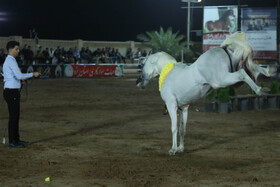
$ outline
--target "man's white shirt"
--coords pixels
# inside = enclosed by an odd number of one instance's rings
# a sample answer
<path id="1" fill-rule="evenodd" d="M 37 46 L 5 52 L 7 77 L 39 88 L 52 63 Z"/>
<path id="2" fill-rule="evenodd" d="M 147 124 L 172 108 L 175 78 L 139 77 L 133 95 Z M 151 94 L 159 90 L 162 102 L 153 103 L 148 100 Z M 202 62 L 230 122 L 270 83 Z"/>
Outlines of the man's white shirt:
<path id="1" fill-rule="evenodd" d="M 20 70 L 15 58 L 12 56 L 8 55 L 5 60 L 4 64 L 3 65 L 4 86 L 4 90 L 5 88 L 14 89 L 18 89 L 21 87 L 21 83 L 20 80 L 24 80 L 33 77 L 33 73 L 22 73 L 21 70 Z"/>

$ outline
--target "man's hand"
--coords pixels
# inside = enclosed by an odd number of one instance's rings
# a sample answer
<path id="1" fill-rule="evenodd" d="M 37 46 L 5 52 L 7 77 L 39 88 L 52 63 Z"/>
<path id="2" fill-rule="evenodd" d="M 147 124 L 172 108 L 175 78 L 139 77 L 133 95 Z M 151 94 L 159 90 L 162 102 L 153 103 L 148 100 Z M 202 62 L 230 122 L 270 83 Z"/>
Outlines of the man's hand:
<path id="1" fill-rule="evenodd" d="M 38 72 L 33 72 L 33 77 L 38 77 L 42 74 Z"/>

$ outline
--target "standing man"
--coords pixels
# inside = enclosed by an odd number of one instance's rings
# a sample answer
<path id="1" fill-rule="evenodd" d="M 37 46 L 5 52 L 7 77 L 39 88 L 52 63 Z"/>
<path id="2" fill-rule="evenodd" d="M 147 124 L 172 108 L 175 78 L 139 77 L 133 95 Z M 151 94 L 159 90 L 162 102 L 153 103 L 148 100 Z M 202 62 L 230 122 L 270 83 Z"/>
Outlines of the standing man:
<path id="1" fill-rule="evenodd" d="M 19 55 L 19 42 L 11 41 L 7 43 L 6 47 L 8 54 L 3 65 L 4 86 L 4 90 L 3 94 L 4 98 L 8 105 L 9 117 L 8 131 L 9 135 L 9 148 L 20 148 L 26 146 L 31 143 L 23 141 L 19 139 L 19 127 L 20 105 L 20 93 L 21 81 L 33 77 L 37 77 L 41 74 L 39 72 L 29 73 L 21 73 L 15 58 Z"/>

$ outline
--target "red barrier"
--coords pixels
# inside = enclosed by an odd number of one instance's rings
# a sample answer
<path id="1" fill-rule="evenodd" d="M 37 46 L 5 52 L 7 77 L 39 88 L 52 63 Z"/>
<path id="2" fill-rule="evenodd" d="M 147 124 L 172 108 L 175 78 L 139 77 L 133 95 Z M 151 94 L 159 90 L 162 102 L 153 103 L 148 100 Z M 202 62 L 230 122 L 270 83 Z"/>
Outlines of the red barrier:
<path id="1" fill-rule="evenodd" d="M 65 77 L 80 77 L 84 78 L 93 77 L 108 77 L 123 76 L 123 70 L 122 66 L 116 65 L 65 65 Z"/>

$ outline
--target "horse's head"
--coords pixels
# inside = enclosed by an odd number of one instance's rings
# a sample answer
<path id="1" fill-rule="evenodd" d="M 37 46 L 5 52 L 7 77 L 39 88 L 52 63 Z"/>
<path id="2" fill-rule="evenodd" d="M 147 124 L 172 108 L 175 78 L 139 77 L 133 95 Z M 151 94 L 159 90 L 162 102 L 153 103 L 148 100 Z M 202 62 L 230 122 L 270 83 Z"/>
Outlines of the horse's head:
<path id="1" fill-rule="evenodd" d="M 229 17 L 230 16 L 235 17 L 234 12 L 231 8 L 230 10 L 228 10 L 225 12 L 224 13 L 222 17 Z"/>
<path id="2" fill-rule="evenodd" d="M 228 47 L 232 52 L 232 56 L 234 64 L 235 62 L 236 69 L 238 69 L 243 68 L 252 79 L 252 80 L 256 81 L 257 78 L 260 73 L 266 76 L 271 76 L 275 73 L 276 69 L 274 66 L 269 66 L 266 68 L 261 67 L 253 62 L 252 53 L 252 48 L 250 44 L 246 41 L 246 37 L 245 33 L 236 32 L 228 37 L 222 44 L 221 46 L 228 46 Z"/>
<path id="3" fill-rule="evenodd" d="M 213 21 L 210 21 L 206 22 L 205 26 L 209 31 L 213 31 L 214 29 L 214 22 Z"/>
<path id="4" fill-rule="evenodd" d="M 152 78 L 156 77 L 156 76 L 160 75 L 161 71 L 165 65 L 169 63 L 169 62 L 173 62 L 176 63 L 177 61 L 172 57 L 168 54 L 164 52 L 159 52 L 152 55 L 147 56 L 143 62 L 141 75 L 139 77 L 136 82 L 136 85 L 141 88 L 144 89 Z"/>
<path id="5" fill-rule="evenodd" d="M 136 82 L 137 86 L 143 89 L 144 89 L 151 79 L 156 76 L 157 62 L 158 58 L 155 53 L 154 55 L 150 55 L 145 58 L 142 62 L 141 64 L 142 70 L 141 74 L 137 80 Z"/>
<path id="6" fill-rule="evenodd" d="M 228 10 L 228 15 L 231 16 L 235 17 L 233 10 Z"/>
<path id="7" fill-rule="evenodd" d="M 226 21 L 230 18 L 228 17 L 235 17 L 234 12 L 231 8 L 230 10 L 225 11 L 222 16 L 221 16 L 219 20 Z"/>

